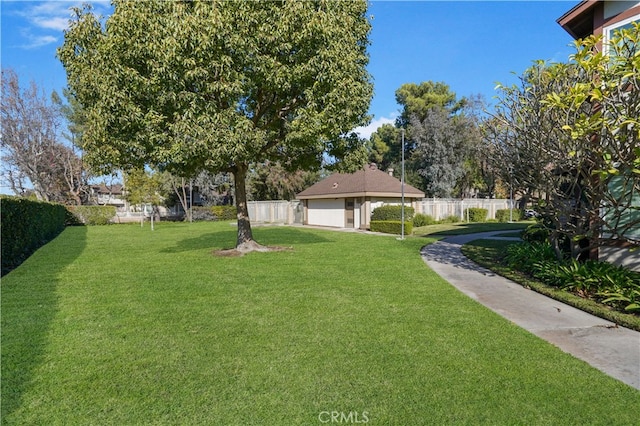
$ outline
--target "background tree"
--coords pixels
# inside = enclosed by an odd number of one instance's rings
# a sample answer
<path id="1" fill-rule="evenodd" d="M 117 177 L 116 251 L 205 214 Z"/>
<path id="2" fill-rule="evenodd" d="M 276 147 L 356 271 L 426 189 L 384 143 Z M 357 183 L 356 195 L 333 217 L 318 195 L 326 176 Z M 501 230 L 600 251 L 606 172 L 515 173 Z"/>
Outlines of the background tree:
<path id="1" fill-rule="evenodd" d="M 80 204 L 87 199 L 87 182 L 89 177 L 76 147 L 69 143 L 65 144 L 59 141 L 63 115 L 62 102 L 57 94 L 53 93 L 50 100 L 41 92 L 33 81 L 26 89 L 21 88 L 18 75 L 12 69 L 2 69 L 2 102 L 1 106 L 2 124 L 2 138 L 0 144 L 2 154 L 3 178 L 16 195 L 25 195 L 32 191 L 38 199 L 55 202 Z"/>
<path id="2" fill-rule="evenodd" d="M 296 194 L 317 181 L 319 176 L 318 172 L 313 172 L 301 170 L 290 172 L 285 169 L 280 163 L 273 163 L 268 161 L 263 164 L 256 166 L 252 172 L 249 182 L 251 199 L 256 200 L 290 200 L 295 199 Z"/>
<path id="3" fill-rule="evenodd" d="M 132 169 L 123 173 L 124 187 L 124 197 L 131 205 L 140 205 L 144 213 L 149 213 L 151 221 L 151 229 L 154 230 L 154 218 L 159 215 L 156 207 L 163 202 L 167 194 L 163 179 L 162 173 L 149 171 L 142 169 Z M 141 217 L 141 225 L 144 221 L 144 214 Z M 150 205 L 151 211 L 147 211 L 147 205 Z"/>
<path id="4" fill-rule="evenodd" d="M 264 2 L 191 1 L 187 2 L 147 1 L 143 2 L 114 1 L 115 9 L 104 28 L 88 7 L 78 10 L 58 54 L 66 69 L 70 91 L 87 110 L 87 123 L 83 143 L 87 158 L 96 168 L 106 171 L 153 165 L 181 175 L 188 175 L 197 170 L 232 173 L 234 179 L 238 221 L 237 248 L 243 250 L 259 248 L 253 239 L 247 210 L 245 181 L 251 164 L 267 161 L 280 161 L 291 169 L 318 169 L 324 155 L 334 156 L 332 141 L 368 120 L 366 113 L 372 94 L 370 77 L 366 70 L 369 25 L 365 1 Z"/>

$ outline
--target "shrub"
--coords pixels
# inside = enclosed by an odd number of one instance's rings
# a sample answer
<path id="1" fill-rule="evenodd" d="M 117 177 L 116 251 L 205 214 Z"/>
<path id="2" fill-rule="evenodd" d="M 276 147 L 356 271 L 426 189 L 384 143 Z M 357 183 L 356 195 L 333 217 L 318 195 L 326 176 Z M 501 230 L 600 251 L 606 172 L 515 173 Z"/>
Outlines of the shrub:
<path id="1" fill-rule="evenodd" d="M 371 217 L 371 221 L 402 221 L 402 205 L 384 205 L 373 210 Z M 404 220 L 412 220 L 414 213 L 414 208 L 409 206 L 404 206 Z"/>
<path id="2" fill-rule="evenodd" d="M 195 221 L 219 221 L 232 220 L 236 219 L 236 206 L 216 206 L 206 207 L 196 206 L 192 207 L 192 219 Z"/>
<path id="3" fill-rule="evenodd" d="M 191 209 L 192 220 L 197 221 L 212 221 L 216 218 L 213 213 L 210 207 L 193 206 Z"/>
<path id="4" fill-rule="evenodd" d="M 392 234 L 402 234 L 402 222 L 394 220 L 385 220 L 387 221 L 375 220 L 377 221 L 372 220 L 370 224 L 370 230 L 374 232 L 378 232 Z M 411 234 L 413 229 L 411 221 L 405 221 L 404 226 L 404 231 L 405 235 Z"/>
<path id="5" fill-rule="evenodd" d="M 420 214 L 415 214 L 413 218 L 413 227 L 419 227 L 423 226 L 432 225 L 436 223 L 435 219 L 431 216 L 418 213 Z"/>
<path id="6" fill-rule="evenodd" d="M 446 224 L 449 223 L 458 223 L 461 221 L 460 217 L 459 217 L 455 215 L 450 215 L 438 221 L 438 223 Z"/>
<path id="7" fill-rule="evenodd" d="M 106 225 L 112 223 L 113 219 L 116 215 L 116 208 L 113 206 L 67 206 L 67 209 L 75 220 L 71 218 L 67 221 L 69 225 L 75 225 L 79 224 L 90 225 Z"/>
<path id="8" fill-rule="evenodd" d="M 605 262 L 591 261 L 581 262 L 573 259 L 558 261 L 550 244 L 546 241 L 509 245 L 505 260 L 510 267 L 526 273 L 548 285 L 559 287 L 582 297 L 597 300 L 616 309 L 634 312 L 640 312 L 640 274 L 631 270 Z"/>
<path id="9" fill-rule="evenodd" d="M 532 243 L 535 242 L 539 242 L 541 243 L 547 241 L 549 237 L 549 230 L 541 223 L 529 225 L 526 229 L 522 231 L 521 236 L 524 241 Z"/>
<path id="10" fill-rule="evenodd" d="M 228 220 L 233 220 L 237 219 L 237 215 L 236 206 L 225 205 L 223 206 L 211 206 L 211 210 L 216 219 L 215 220 L 223 221 Z"/>
<path id="11" fill-rule="evenodd" d="M 512 219 L 514 221 L 518 221 L 522 220 L 523 214 L 521 210 L 517 209 L 500 209 L 496 211 L 495 217 L 497 221 L 503 223 L 508 222 Z"/>
<path id="12" fill-rule="evenodd" d="M 65 207 L 59 204 L 35 201 L 22 198 L 6 197 L 0 197 L 1 229 L 2 252 L 1 269 L 3 275 L 18 266 L 38 248 L 57 236 L 65 228 L 66 212 Z"/>
<path id="13" fill-rule="evenodd" d="M 483 208 L 466 208 L 465 211 L 465 217 L 468 218 L 469 222 L 482 222 L 486 221 L 488 214 L 488 210 Z"/>

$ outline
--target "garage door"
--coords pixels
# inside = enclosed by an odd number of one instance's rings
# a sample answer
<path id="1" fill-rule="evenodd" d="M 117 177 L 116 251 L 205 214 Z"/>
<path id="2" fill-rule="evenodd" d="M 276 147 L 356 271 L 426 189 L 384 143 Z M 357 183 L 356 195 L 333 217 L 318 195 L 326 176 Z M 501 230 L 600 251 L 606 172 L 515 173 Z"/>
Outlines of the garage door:
<path id="1" fill-rule="evenodd" d="M 321 199 L 319 200 L 308 200 L 308 225 L 314 225 L 336 227 L 345 227 L 345 199 Z"/>

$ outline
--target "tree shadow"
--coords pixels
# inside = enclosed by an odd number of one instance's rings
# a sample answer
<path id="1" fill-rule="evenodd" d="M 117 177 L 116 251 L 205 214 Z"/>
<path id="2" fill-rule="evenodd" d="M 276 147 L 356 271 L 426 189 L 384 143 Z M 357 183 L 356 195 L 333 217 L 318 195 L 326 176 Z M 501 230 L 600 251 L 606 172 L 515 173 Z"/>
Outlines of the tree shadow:
<path id="1" fill-rule="evenodd" d="M 487 275 L 494 275 L 493 272 L 477 264 L 466 257 L 461 251 L 461 246 L 458 244 L 451 243 L 444 241 L 438 241 L 421 248 L 421 255 L 426 262 L 434 262 L 445 265 L 450 265 L 454 267 L 477 272 Z"/>
<path id="2" fill-rule="evenodd" d="M 288 246 L 300 244 L 311 244 L 331 241 L 317 233 L 291 227 L 283 226 L 254 226 L 252 230 L 255 240 L 260 244 L 272 246 Z M 194 238 L 186 238 L 178 241 L 175 246 L 165 248 L 160 252 L 165 253 L 178 253 L 197 250 L 208 249 L 212 250 L 233 248 L 236 244 L 237 234 L 236 227 L 229 230 L 213 232 L 200 235 Z"/>
<path id="3" fill-rule="evenodd" d="M 3 425 L 9 423 L 11 414 L 20 408 L 24 394 L 29 388 L 33 380 L 34 374 L 43 361 L 51 324 L 58 310 L 58 298 L 56 294 L 61 272 L 81 254 L 86 245 L 86 227 L 68 227 L 53 240 L 43 246 L 21 265 L 3 277 L 0 289 L 1 293 L 1 389 L 2 401 L 0 413 Z"/>

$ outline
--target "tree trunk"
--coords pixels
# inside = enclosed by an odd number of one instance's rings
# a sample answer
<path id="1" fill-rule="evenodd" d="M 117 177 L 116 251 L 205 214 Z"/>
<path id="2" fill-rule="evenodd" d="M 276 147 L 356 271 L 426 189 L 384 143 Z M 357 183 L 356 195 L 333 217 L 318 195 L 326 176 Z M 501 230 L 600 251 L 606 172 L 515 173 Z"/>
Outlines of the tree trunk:
<path id="1" fill-rule="evenodd" d="M 237 212 L 237 242 L 236 249 L 242 249 L 244 248 L 248 249 L 258 246 L 253 238 L 248 211 L 246 188 L 246 178 L 248 167 L 246 164 L 241 164 L 236 166 L 233 172 L 235 187 L 235 192 Z"/>

